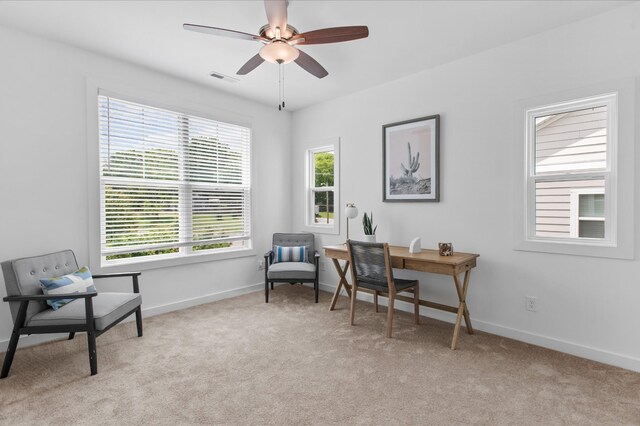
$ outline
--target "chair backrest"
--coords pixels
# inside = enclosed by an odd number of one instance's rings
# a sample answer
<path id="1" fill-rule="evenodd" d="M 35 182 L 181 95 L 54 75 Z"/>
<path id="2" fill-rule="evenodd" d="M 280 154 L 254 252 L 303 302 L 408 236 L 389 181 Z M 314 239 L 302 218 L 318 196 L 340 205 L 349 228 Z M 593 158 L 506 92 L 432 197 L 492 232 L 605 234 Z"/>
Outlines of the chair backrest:
<path id="1" fill-rule="evenodd" d="M 1 263 L 7 294 L 9 296 L 43 294 L 39 279 L 56 277 L 68 274 L 78 270 L 76 258 L 72 250 L 65 250 L 63 251 L 37 256 L 6 261 Z M 34 314 L 49 308 L 45 301 L 39 302 L 31 301 L 28 306 L 26 318 L 27 322 Z M 19 302 L 10 302 L 10 309 L 15 322 L 19 307 Z"/>
<path id="2" fill-rule="evenodd" d="M 390 257 L 388 243 L 372 243 L 357 241 L 347 240 L 347 246 L 351 264 L 352 276 L 353 282 L 361 282 L 382 285 L 393 289 L 393 274 Z"/>
<path id="3" fill-rule="evenodd" d="M 273 233 L 273 246 L 281 246 L 288 247 L 303 246 L 307 246 L 307 262 L 314 263 L 314 254 L 315 250 L 314 239 L 314 234 L 310 233 Z"/>

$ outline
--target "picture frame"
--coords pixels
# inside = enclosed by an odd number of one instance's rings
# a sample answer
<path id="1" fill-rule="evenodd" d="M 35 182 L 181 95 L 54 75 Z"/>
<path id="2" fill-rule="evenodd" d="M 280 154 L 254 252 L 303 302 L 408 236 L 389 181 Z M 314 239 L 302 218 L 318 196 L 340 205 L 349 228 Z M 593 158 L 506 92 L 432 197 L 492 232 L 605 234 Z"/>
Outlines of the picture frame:
<path id="1" fill-rule="evenodd" d="M 439 202 L 440 198 L 439 159 L 439 141 L 440 115 L 432 115 L 424 117 L 382 125 L 383 139 L 383 202 Z"/>

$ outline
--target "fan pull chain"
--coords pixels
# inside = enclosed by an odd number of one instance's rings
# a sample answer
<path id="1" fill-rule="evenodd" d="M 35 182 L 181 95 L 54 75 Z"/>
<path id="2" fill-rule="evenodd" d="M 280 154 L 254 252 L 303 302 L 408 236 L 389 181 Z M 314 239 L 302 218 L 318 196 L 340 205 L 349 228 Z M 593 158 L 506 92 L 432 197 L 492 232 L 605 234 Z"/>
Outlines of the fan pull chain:
<path id="1" fill-rule="evenodd" d="M 278 97 L 279 95 L 278 108 L 280 112 L 282 110 L 281 105 L 282 85 L 282 65 L 280 62 L 278 65 L 279 77 L 279 81 L 278 92 L 279 90 Z"/>
<path id="2" fill-rule="evenodd" d="M 279 96 L 278 107 L 279 111 L 280 111 L 285 108 L 284 93 L 284 70 L 283 63 L 279 62 L 278 64 L 279 76 Z"/>

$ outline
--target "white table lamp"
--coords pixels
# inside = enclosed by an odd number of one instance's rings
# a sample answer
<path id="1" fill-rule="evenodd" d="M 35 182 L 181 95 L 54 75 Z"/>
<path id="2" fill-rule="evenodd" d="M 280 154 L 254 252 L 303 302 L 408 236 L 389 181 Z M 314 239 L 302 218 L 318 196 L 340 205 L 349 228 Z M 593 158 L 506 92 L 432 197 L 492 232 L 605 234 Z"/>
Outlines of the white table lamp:
<path id="1" fill-rule="evenodd" d="M 347 227 L 347 241 L 349 238 L 349 220 L 355 218 L 358 214 L 358 210 L 354 203 L 348 203 L 347 202 L 346 207 L 344 212 L 347 219 L 346 221 Z"/>

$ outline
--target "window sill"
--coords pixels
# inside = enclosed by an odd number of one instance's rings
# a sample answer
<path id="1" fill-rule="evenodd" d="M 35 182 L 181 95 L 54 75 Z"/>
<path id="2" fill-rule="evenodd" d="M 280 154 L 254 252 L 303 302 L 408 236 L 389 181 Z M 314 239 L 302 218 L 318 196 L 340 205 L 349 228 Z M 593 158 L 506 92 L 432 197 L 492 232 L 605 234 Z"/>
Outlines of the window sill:
<path id="1" fill-rule="evenodd" d="M 542 240 L 526 240 L 516 243 L 514 249 L 518 251 L 526 251 L 546 253 L 606 258 L 623 259 L 633 259 L 633 249 L 619 245 L 615 245 L 610 242 L 585 242 Z"/>
<path id="2" fill-rule="evenodd" d="M 304 225 L 303 230 L 308 232 L 320 234 L 339 235 L 339 230 L 337 225 L 328 226 L 324 225 Z"/>
<path id="3" fill-rule="evenodd" d="M 244 248 L 240 249 L 216 253 L 205 253 L 199 254 L 179 255 L 153 259 L 143 259 L 131 261 L 114 263 L 97 267 L 99 265 L 92 265 L 91 269 L 93 273 L 108 272 L 121 272 L 134 270 L 138 271 L 151 270 L 197 263 L 211 262 L 215 261 L 255 256 L 256 252 L 254 248 L 249 249 Z"/>

